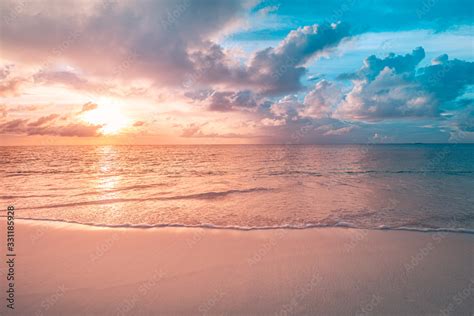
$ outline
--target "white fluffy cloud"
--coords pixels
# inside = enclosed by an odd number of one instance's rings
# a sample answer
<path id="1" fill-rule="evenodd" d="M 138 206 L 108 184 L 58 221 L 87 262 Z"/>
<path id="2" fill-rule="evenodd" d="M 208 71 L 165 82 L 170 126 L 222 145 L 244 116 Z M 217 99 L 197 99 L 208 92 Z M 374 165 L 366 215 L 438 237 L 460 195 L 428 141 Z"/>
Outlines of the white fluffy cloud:
<path id="1" fill-rule="evenodd" d="M 464 107 L 461 103 L 457 105 L 453 104 L 459 96 L 460 98 L 468 86 L 474 84 L 474 78 L 472 74 L 474 70 L 474 63 L 458 60 L 449 60 L 448 55 L 443 55 L 433 60 L 432 65 L 426 67 L 416 68 L 425 55 L 423 48 L 419 47 L 410 54 L 402 55 L 391 54 L 387 57 L 382 59 L 372 56 L 366 59 L 363 66 L 358 72 L 350 74 L 343 74 L 340 78 L 353 80 L 353 88 L 344 98 L 336 113 L 341 117 L 365 120 L 378 120 L 390 118 L 419 117 L 436 117 L 442 112 L 444 106 Z"/>

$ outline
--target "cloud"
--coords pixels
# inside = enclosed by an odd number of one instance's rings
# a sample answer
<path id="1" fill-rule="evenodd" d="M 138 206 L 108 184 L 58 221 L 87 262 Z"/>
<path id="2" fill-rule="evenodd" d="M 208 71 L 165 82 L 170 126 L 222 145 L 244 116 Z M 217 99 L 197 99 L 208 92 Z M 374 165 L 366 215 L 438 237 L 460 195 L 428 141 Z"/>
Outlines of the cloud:
<path id="1" fill-rule="evenodd" d="M 97 136 L 101 135 L 100 131 L 101 125 L 94 125 L 78 123 L 71 123 L 64 125 L 56 125 L 50 124 L 60 116 L 57 114 L 52 114 L 50 115 L 41 117 L 34 121 L 30 121 L 27 119 L 16 119 L 0 124 L 0 133 L 5 134 L 34 135 L 66 136 L 89 137 Z"/>
<path id="2" fill-rule="evenodd" d="M 94 110 L 98 108 L 98 105 L 94 103 L 90 102 L 86 102 L 88 103 L 83 104 L 81 111 L 78 112 L 78 114 L 82 114 L 82 113 Z"/>
<path id="3" fill-rule="evenodd" d="M 474 63 L 458 60 L 449 60 L 447 55 L 443 55 L 433 60 L 432 65 L 420 68 L 416 68 L 425 55 L 424 51 L 421 47 L 414 50 L 411 54 L 401 55 L 389 54 L 389 56 L 383 59 L 371 56 L 366 59 L 363 66 L 357 73 L 345 74 L 339 77 L 343 79 L 352 78 L 354 86 L 351 91 L 342 97 L 341 105 L 337 109 L 338 116 L 350 119 L 361 120 L 377 120 L 395 118 L 418 117 L 437 117 L 450 102 L 455 102 L 456 98 L 461 97 L 465 89 L 470 85 L 474 84 L 474 79 L 472 75 L 474 68 Z"/>
<path id="4" fill-rule="evenodd" d="M 207 133 L 201 129 L 208 124 L 197 124 L 193 123 L 183 128 L 182 132 L 180 136 L 184 138 L 254 138 L 259 136 L 234 133 Z"/>
<path id="5" fill-rule="evenodd" d="M 76 91 L 81 91 L 88 95 L 96 95 L 100 96 L 109 95 L 116 97 L 144 96 L 148 92 L 148 87 L 144 86 L 135 86 L 130 83 L 121 84 L 124 82 L 118 78 L 113 78 L 106 82 L 97 78 L 93 80 L 84 78 L 86 77 L 71 71 L 58 71 L 42 69 L 34 74 L 33 77 L 34 83 L 48 86 L 51 85 L 61 85 Z"/>
<path id="6" fill-rule="evenodd" d="M 0 67 L 0 97 L 14 97 L 20 95 L 20 90 L 22 86 L 30 81 L 30 79 L 19 76 L 14 76 L 12 73 L 15 66 L 14 64 L 7 64 Z"/>
<path id="7" fill-rule="evenodd" d="M 275 48 L 270 48 L 257 52 L 251 60 L 247 71 L 250 81 L 261 88 L 262 92 L 273 94 L 281 94 L 296 91 L 302 88 L 300 80 L 306 71 L 304 64 L 319 54 L 324 54 L 327 50 L 336 46 L 345 38 L 349 36 L 349 27 L 345 24 L 327 24 L 306 26 L 290 32 L 282 42 Z"/>
<path id="8" fill-rule="evenodd" d="M 304 144 L 321 143 L 332 143 L 334 142 L 343 143 L 350 139 L 357 142 L 363 142 L 367 140 L 368 132 L 361 128 L 353 124 L 330 118 L 321 118 L 299 117 L 294 119 L 282 121 L 276 124 L 265 124 L 275 122 L 276 118 L 272 119 L 267 118 L 262 121 L 262 134 L 269 135 L 266 141 L 280 143 Z M 354 134 L 355 131 L 359 133 Z"/>
<path id="9" fill-rule="evenodd" d="M 338 77 L 341 79 L 352 79 L 372 81 L 386 68 L 391 69 L 395 74 L 410 73 L 414 71 L 416 67 L 425 57 L 425 50 L 421 47 L 414 49 L 411 54 L 402 55 L 398 55 L 391 53 L 385 58 L 382 59 L 372 55 L 365 59 L 363 67 L 359 71 L 355 73 L 343 74 Z"/>
<path id="10" fill-rule="evenodd" d="M 310 117 L 318 118 L 327 117 L 331 117 L 335 107 L 340 100 L 340 96 L 342 88 L 331 82 L 324 80 L 320 80 L 315 86 L 304 98 L 304 103 L 305 107 L 301 111 L 300 115 Z"/>
<path id="11" fill-rule="evenodd" d="M 268 108 L 267 108 L 258 113 L 264 117 L 260 119 L 260 125 L 262 128 L 262 134 L 270 135 L 267 141 L 281 143 L 318 143 L 341 142 L 342 137 L 359 129 L 355 124 L 347 122 L 331 117 L 332 106 L 328 105 L 325 100 L 315 96 L 323 90 L 331 91 L 329 94 L 327 91 L 321 93 L 326 94 L 332 98 L 332 89 L 337 93 L 338 89 L 335 84 L 322 80 L 308 93 L 303 101 L 296 95 L 287 95 L 276 101 Z M 361 142 L 364 132 L 360 132 L 359 135 L 353 136 Z"/>
<path id="12" fill-rule="evenodd" d="M 1 80 L 0 85 L 0 96 L 5 97 L 16 96 L 20 94 L 20 89 L 23 85 L 29 81 L 29 80 L 25 78 L 15 77 L 13 78 L 8 78 Z"/>
<path id="13" fill-rule="evenodd" d="M 415 80 L 421 85 L 423 89 L 432 94 L 440 103 L 452 101 L 463 94 L 465 88 L 470 85 L 474 85 L 474 62 L 470 62 L 457 59 L 449 60 L 448 54 L 444 54 L 432 60 L 432 65 L 420 68 Z"/>
<path id="14" fill-rule="evenodd" d="M 366 121 L 397 120 L 407 125 L 406 119 L 411 118 L 435 120 L 445 123 L 441 124 L 460 133 L 470 133 L 472 129 L 472 93 L 469 89 L 473 84 L 473 63 L 456 59 L 451 61 L 447 55 L 442 55 L 434 59 L 431 65 L 423 67 L 418 66 L 425 56 L 424 49 L 420 47 L 405 55 L 390 54 L 385 58 L 371 56 L 366 59 L 362 68 L 357 72 L 343 74 L 340 79 L 351 79 L 352 86 L 343 85 L 339 82 L 319 81 L 302 99 L 302 95 L 288 95 L 274 102 L 266 111 L 260 112 L 264 116 L 260 121 L 265 128 L 271 130 L 270 134 L 281 140 L 294 138 L 298 142 L 323 142 L 330 138 L 334 141 L 343 136 L 347 139 L 361 139 L 382 131 L 377 125 L 359 125 Z M 438 131 L 427 132 L 425 128 L 413 126 L 409 129 L 421 137 L 440 136 Z M 400 140 L 410 139 L 405 135 L 390 129 L 391 137 L 396 133 Z"/>
<path id="15" fill-rule="evenodd" d="M 257 14 L 267 15 L 273 12 L 275 12 L 279 9 L 279 5 L 271 5 L 262 8 L 257 11 L 259 13 Z"/>
<path id="16" fill-rule="evenodd" d="M 470 134 L 474 136 L 474 104 L 471 99 L 471 104 L 464 109 L 464 110 L 456 112 L 450 120 L 444 122 L 444 126 L 452 130 L 452 136 L 456 136 L 455 137 L 457 141 L 462 140 L 468 135 Z"/>
<path id="17" fill-rule="evenodd" d="M 182 83 L 184 74 L 195 71 L 191 57 L 193 51 L 209 48 L 212 44 L 211 40 L 237 26 L 245 18 L 245 14 L 249 7 L 249 1 L 230 0 L 226 1 L 210 0 L 154 1 L 148 0 L 116 2 L 105 2 L 101 0 L 81 1 L 66 1 L 59 3 L 53 0 L 30 3 L 15 11 L 15 2 L 6 0 L 0 3 L 0 9 L 6 18 L 0 20 L 2 32 L 2 53 L 5 57 L 31 63 L 38 63 L 42 70 L 47 71 L 59 61 L 64 61 L 89 75 L 127 80 L 143 78 L 153 79 L 156 83 L 178 85 Z M 82 84 L 78 79 L 63 73 L 55 76 L 74 84 Z"/>
<path id="18" fill-rule="evenodd" d="M 387 67 L 372 81 L 356 81 L 352 90 L 346 95 L 344 100 L 338 110 L 338 114 L 346 118 L 358 120 L 377 120 L 393 118 L 414 117 L 432 117 L 437 115 L 438 111 L 436 102 L 429 93 L 424 92 L 420 89 L 419 85 L 405 77 L 398 75 L 391 69 Z"/>
<path id="19" fill-rule="evenodd" d="M 41 70 L 33 76 L 34 82 L 38 84 L 60 84 L 79 90 L 92 90 L 96 87 L 88 82 L 89 81 L 70 71 L 53 71 Z"/>
<path id="20" fill-rule="evenodd" d="M 469 132 L 474 132 L 474 106 L 472 106 L 462 113 L 461 114 L 457 123 L 457 127 L 462 131 Z"/>
<path id="21" fill-rule="evenodd" d="M 140 127 L 145 125 L 146 123 L 143 121 L 136 121 L 135 123 L 134 121 L 133 127 Z"/>
<path id="22" fill-rule="evenodd" d="M 264 126 L 282 126 L 286 124 L 286 120 L 284 119 L 277 119 L 265 118 L 261 120 L 261 124 Z"/>
<path id="23" fill-rule="evenodd" d="M 20 105 L 8 106 L 4 104 L 0 104 L 0 113 L 2 117 L 6 117 L 9 113 L 24 112 L 31 112 L 36 111 L 42 107 L 43 106 L 35 105 Z"/>
<path id="24" fill-rule="evenodd" d="M 273 103 L 269 109 L 270 113 L 278 118 L 284 119 L 288 121 L 294 121 L 298 119 L 300 111 L 305 107 L 298 99 L 297 95 L 287 95 L 282 98 L 277 101 L 278 102 Z"/>
<path id="25" fill-rule="evenodd" d="M 4 105 L 0 105 L 0 113 L 2 117 L 6 117 L 8 113 L 8 110 L 6 106 Z"/>
<path id="26" fill-rule="evenodd" d="M 0 80 L 6 79 L 10 74 L 12 69 L 14 68 L 14 64 L 8 64 L 1 67 L 0 68 Z"/>
<path id="27" fill-rule="evenodd" d="M 292 31 L 275 47 L 270 47 L 258 51 L 251 56 L 246 64 L 239 64 L 226 54 L 222 47 L 216 44 L 209 45 L 207 48 L 196 51 L 191 57 L 193 63 L 194 71 L 186 76 L 183 86 L 187 88 L 205 84 L 209 85 L 216 84 L 227 87 L 228 90 L 250 90 L 255 93 L 266 95 L 280 95 L 290 92 L 294 92 L 303 88 L 300 81 L 302 76 L 306 73 L 305 64 L 319 55 L 325 53 L 339 44 L 344 38 L 349 37 L 349 27 L 345 24 L 324 24 L 301 27 Z"/>
<path id="28" fill-rule="evenodd" d="M 57 114 L 49 114 L 51 115 L 41 117 L 39 118 L 35 121 L 28 123 L 28 127 L 37 127 L 42 126 L 47 123 L 49 123 L 53 121 L 61 115 Z"/>
<path id="29" fill-rule="evenodd" d="M 346 134 L 350 132 L 355 129 L 355 126 L 348 126 L 346 127 L 338 128 L 334 129 L 330 129 L 323 133 L 325 134 L 322 135 L 328 136 L 332 136 L 336 135 L 337 136 Z"/>
<path id="30" fill-rule="evenodd" d="M 296 95 L 287 95 L 273 103 L 269 108 L 269 112 L 276 117 L 294 121 L 305 118 L 320 119 L 327 118 L 331 118 L 336 107 L 341 97 L 341 87 L 334 83 L 325 80 L 321 80 L 305 95 L 303 101 Z"/>
<path id="31" fill-rule="evenodd" d="M 40 131 L 36 131 L 37 134 L 44 135 L 51 135 L 69 137 L 73 136 L 76 137 L 95 137 L 101 135 L 100 131 L 101 125 L 97 125 L 76 123 L 72 123 L 67 125 L 61 126 L 50 127 Z"/>
<path id="32" fill-rule="evenodd" d="M 193 123 L 186 127 L 182 129 L 181 137 L 194 137 L 197 135 L 202 135 L 201 126 L 198 125 Z"/>
<path id="33" fill-rule="evenodd" d="M 52 95 L 62 99 L 99 100 L 103 97 L 124 108 L 124 113 L 136 113 L 137 109 L 159 116 L 163 113 L 170 117 L 163 128 L 174 128 L 186 138 L 213 137 L 247 137 L 248 132 L 274 135 L 275 139 L 287 140 L 296 135 L 297 141 L 312 142 L 366 136 L 365 130 L 382 135 L 383 129 L 375 131 L 375 121 L 401 122 L 397 128 L 416 120 L 426 125 L 471 132 L 472 113 L 464 110 L 472 105 L 473 62 L 450 58 L 445 54 L 433 59 L 431 65 L 425 61 L 425 50 L 420 47 L 406 54 L 392 53 L 383 57 L 372 55 L 366 58 L 358 71 L 347 73 L 359 55 L 388 49 L 373 34 L 360 46 L 339 50 L 341 54 L 324 60 L 342 43 L 368 26 L 375 32 L 397 28 L 428 30 L 440 22 L 446 26 L 460 26 L 454 33 L 459 34 L 468 33 L 471 17 L 469 11 L 443 0 L 433 2 L 417 0 L 394 5 L 385 0 L 375 3 L 342 0 L 316 2 L 310 6 L 294 4 L 281 6 L 253 0 L 163 0 L 113 1 L 93 0 L 65 1 L 47 0 L 18 4 L 13 0 L 0 1 L 2 40 L 2 64 L 0 68 L 0 97 L 20 97 L 11 102 L 24 105 L 36 97 L 52 108 L 57 106 L 47 99 Z M 97 108 L 96 103 L 86 103 L 72 112 L 61 109 L 61 118 L 57 114 L 33 116 L 29 113 L 13 113 L 13 105 L 0 106 L 1 130 L 22 134 L 75 135 L 99 135 L 100 127 L 76 122 L 77 115 Z M 131 131 L 144 131 L 161 120 L 136 120 Z M 439 40 L 432 41 L 430 36 L 415 37 L 430 49 L 429 55 L 438 50 Z M 466 56 L 463 45 L 449 48 L 457 56 Z M 407 44 L 384 38 L 398 51 Z M 250 120 L 249 126 L 239 126 L 239 120 Z M 332 80 L 334 71 L 343 72 L 336 80 Z M 393 32 L 379 35 L 383 37 L 399 35 Z M 184 125 L 194 121 L 210 123 Z M 468 38 L 470 34 L 450 38 Z M 252 41 L 264 37 L 266 41 Z"/>
<path id="34" fill-rule="evenodd" d="M 257 107 L 259 101 L 257 97 L 250 91 L 239 91 L 235 92 L 229 91 L 214 91 L 208 95 L 208 97 L 204 99 L 202 103 L 211 111 L 219 111 L 223 112 L 230 111 L 243 110 L 255 108 Z"/>
<path id="35" fill-rule="evenodd" d="M 184 0 L 180 1 L 165 0 L 161 1 L 141 0 L 137 2 L 106 2 L 101 0 L 83 1 L 65 1 L 60 4 L 52 0 L 37 2 L 24 6 L 17 12 L 13 11 L 15 5 L 11 0 L 5 0 L 0 4 L 0 8 L 5 15 L 14 17 L 14 21 L 2 18 L 0 25 L 2 32 L 2 53 L 7 58 L 39 66 L 33 77 L 37 84 L 62 84 L 73 89 L 95 92 L 102 94 L 117 90 L 112 83 L 120 82 L 124 87 L 136 80 L 150 80 L 155 87 L 169 87 L 191 89 L 211 88 L 221 91 L 251 91 L 255 93 L 281 95 L 302 89 L 301 78 L 306 72 L 305 64 L 336 46 L 345 38 L 349 37 L 349 26 L 342 23 L 333 24 L 325 23 L 301 27 L 291 31 L 277 46 L 260 50 L 243 62 L 215 42 L 219 37 L 239 28 L 243 28 L 255 1 Z M 65 65 L 73 68 L 75 72 L 61 70 Z M 269 6 L 266 11 L 276 9 Z M 217 106 L 218 111 L 224 108 Z"/>
<path id="36" fill-rule="evenodd" d="M 15 120 L 8 121 L 1 124 L 0 125 L 0 129 L 1 133 L 5 133 L 5 134 L 9 133 L 16 134 L 21 134 L 25 133 L 25 131 L 27 124 L 28 120 L 26 119 L 13 119 Z"/>

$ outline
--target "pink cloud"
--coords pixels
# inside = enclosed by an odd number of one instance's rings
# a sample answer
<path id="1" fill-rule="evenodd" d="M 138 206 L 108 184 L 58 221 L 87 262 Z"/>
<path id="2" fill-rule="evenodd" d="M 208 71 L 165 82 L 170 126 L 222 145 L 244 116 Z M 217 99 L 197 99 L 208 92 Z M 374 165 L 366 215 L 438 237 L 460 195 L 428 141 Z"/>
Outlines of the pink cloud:
<path id="1" fill-rule="evenodd" d="M 95 125 L 79 123 L 72 123 L 64 125 L 51 125 L 50 123 L 60 116 L 57 114 L 50 114 L 52 115 L 45 116 L 31 122 L 27 119 L 17 119 L 0 124 L 0 133 L 7 134 L 32 135 L 70 136 L 87 137 L 99 136 L 101 135 L 100 130 L 103 125 Z"/>

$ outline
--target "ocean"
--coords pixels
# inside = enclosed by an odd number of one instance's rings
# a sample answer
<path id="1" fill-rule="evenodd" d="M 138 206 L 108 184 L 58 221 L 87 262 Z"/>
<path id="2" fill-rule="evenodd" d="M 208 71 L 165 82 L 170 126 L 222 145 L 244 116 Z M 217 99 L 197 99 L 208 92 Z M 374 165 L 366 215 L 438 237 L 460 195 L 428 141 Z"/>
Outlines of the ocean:
<path id="1" fill-rule="evenodd" d="M 208 227 L 228 229 L 254 229 L 328 227 L 350 227 L 375 229 L 441 230 L 473 233 L 474 229 L 474 145 L 460 144 L 410 144 L 406 145 L 253 145 L 149 146 L 60 146 L 0 147 L 1 199 L 3 206 L 14 205 L 17 218 L 51 221 L 61 221 L 101 226 L 140 227 L 173 226 Z"/>

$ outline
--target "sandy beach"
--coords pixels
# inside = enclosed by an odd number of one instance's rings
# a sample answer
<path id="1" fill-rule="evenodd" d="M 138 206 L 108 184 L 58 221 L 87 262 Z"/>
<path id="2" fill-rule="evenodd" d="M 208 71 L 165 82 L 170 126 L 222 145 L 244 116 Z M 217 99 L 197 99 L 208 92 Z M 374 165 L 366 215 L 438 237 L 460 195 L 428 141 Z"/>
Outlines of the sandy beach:
<path id="1" fill-rule="evenodd" d="M 195 315 L 199 314 L 272 315 L 314 314 L 323 315 L 416 315 L 469 315 L 473 314 L 474 275 L 473 264 L 474 234 L 430 233 L 399 231 L 375 231 L 341 228 L 321 228 L 298 230 L 262 230 L 248 231 L 189 228 L 100 228 L 83 225 L 16 220 L 15 233 L 15 315 L 141 315 L 150 314 Z M 4 274 L 2 280 L 2 294 L 6 282 Z M 6 222 L 2 217 L 1 225 L 3 233 Z M 5 262 L 2 266 L 2 275 L 6 270 Z M 5 302 L 1 313 L 6 314 Z"/>
<path id="2" fill-rule="evenodd" d="M 474 0 L 351 1 L 347 0 L 0 0 L 0 316 L 205 315 L 259 316 L 274 315 L 474 316 Z"/>

